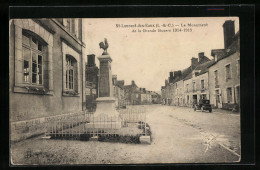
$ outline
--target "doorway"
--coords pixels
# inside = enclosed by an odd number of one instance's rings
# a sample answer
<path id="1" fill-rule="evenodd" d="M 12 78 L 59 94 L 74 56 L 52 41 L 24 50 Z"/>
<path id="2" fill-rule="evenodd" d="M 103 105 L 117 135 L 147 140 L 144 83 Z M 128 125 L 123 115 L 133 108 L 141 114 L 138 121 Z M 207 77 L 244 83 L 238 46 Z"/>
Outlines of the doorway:
<path id="1" fill-rule="evenodd" d="M 215 91 L 216 97 L 216 107 L 219 108 L 221 107 L 220 96 L 219 90 L 217 90 Z"/>
<path id="2" fill-rule="evenodd" d="M 197 95 L 193 95 L 193 107 L 194 107 L 196 103 L 197 105 Z"/>

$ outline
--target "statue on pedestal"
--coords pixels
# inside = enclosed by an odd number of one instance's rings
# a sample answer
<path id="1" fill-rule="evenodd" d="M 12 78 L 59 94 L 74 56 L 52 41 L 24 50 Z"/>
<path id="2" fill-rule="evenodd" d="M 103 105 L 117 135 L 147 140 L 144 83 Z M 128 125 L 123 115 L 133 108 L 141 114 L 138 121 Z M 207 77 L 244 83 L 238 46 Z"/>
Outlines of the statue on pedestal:
<path id="1" fill-rule="evenodd" d="M 104 38 L 104 42 L 100 42 L 99 44 L 100 48 L 101 48 L 105 51 L 101 54 L 104 55 L 108 55 L 107 50 L 107 49 L 109 46 L 109 45 L 106 38 Z"/>
<path id="2" fill-rule="evenodd" d="M 121 119 L 119 115 L 119 113 L 116 109 L 116 100 L 113 96 L 113 87 L 112 78 L 111 65 L 112 59 L 109 54 L 108 56 L 107 49 L 109 46 L 106 38 L 105 37 L 104 42 L 100 42 L 99 45 L 104 51 L 101 56 L 97 57 L 100 63 L 99 74 L 99 80 L 98 85 L 99 83 L 98 92 L 99 96 L 96 100 L 96 104 L 97 104 L 96 110 L 94 113 L 93 118 L 90 122 L 85 125 L 86 128 L 92 128 L 94 127 L 104 129 L 120 129 L 122 125 L 121 123 Z M 101 120 L 99 119 L 103 119 L 107 120 L 103 122 L 102 123 L 94 120 Z"/>

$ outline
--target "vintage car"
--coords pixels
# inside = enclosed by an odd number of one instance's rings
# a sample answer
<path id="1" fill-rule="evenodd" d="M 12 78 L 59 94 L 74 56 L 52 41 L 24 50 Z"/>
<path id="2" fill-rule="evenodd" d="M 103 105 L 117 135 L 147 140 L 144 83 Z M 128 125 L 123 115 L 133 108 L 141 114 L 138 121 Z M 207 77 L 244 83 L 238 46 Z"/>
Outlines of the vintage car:
<path id="1" fill-rule="evenodd" d="M 207 111 L 212 112 L 212 108 L 210 104 L 210 101 L 205 99 L 200 99 L 199 102 L 199 104 L 195 104 L 194 109 L 194 111 L 199 110 L 204 111 L 209 110 Z"/>

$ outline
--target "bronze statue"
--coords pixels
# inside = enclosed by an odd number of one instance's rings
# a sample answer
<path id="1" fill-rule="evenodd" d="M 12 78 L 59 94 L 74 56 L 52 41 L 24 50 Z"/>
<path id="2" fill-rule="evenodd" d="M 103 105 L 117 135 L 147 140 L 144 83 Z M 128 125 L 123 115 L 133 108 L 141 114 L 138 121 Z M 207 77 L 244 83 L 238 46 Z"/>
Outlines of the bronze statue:
<path id="1" fill-rule="evenodd" d="M 106 38 L 105 37 L 104 42 L 100 42 L 99 44 L 100 48 L 101 48 L 105 51 L 101 54 L 103 55 L 107 55 L 108 53 L 107 54 L 107 49 L 109 46 L 109 45 Z"/>

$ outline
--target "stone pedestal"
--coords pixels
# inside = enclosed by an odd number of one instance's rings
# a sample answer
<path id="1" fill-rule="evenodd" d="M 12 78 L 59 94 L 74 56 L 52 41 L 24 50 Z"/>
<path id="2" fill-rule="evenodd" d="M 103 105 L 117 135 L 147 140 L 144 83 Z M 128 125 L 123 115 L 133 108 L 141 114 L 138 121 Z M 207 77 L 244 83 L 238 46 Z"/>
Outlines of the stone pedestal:
<path id="1" fill-rule="evenodd" d="M 90 123 L 86 124 L 86 127 L 93 127 L 105 129 L 117 129 L 121 128 L 121 120 L 119 116 L 119 112 L 116 109 L 116 100 L 113 96 L 113 88 L 112 81 L 111 64 L 112 60 L 110 56 L 108 55 L 103 55 L 99 57 L 98 58 L 100 62 L 100 71 L 99 76 L 100 74 L 99 81 L 99 89 L 98 87 L 99 93 L 99 97 L 96 99 L 97 107 L 92 120 L 90 120 Z"/>

